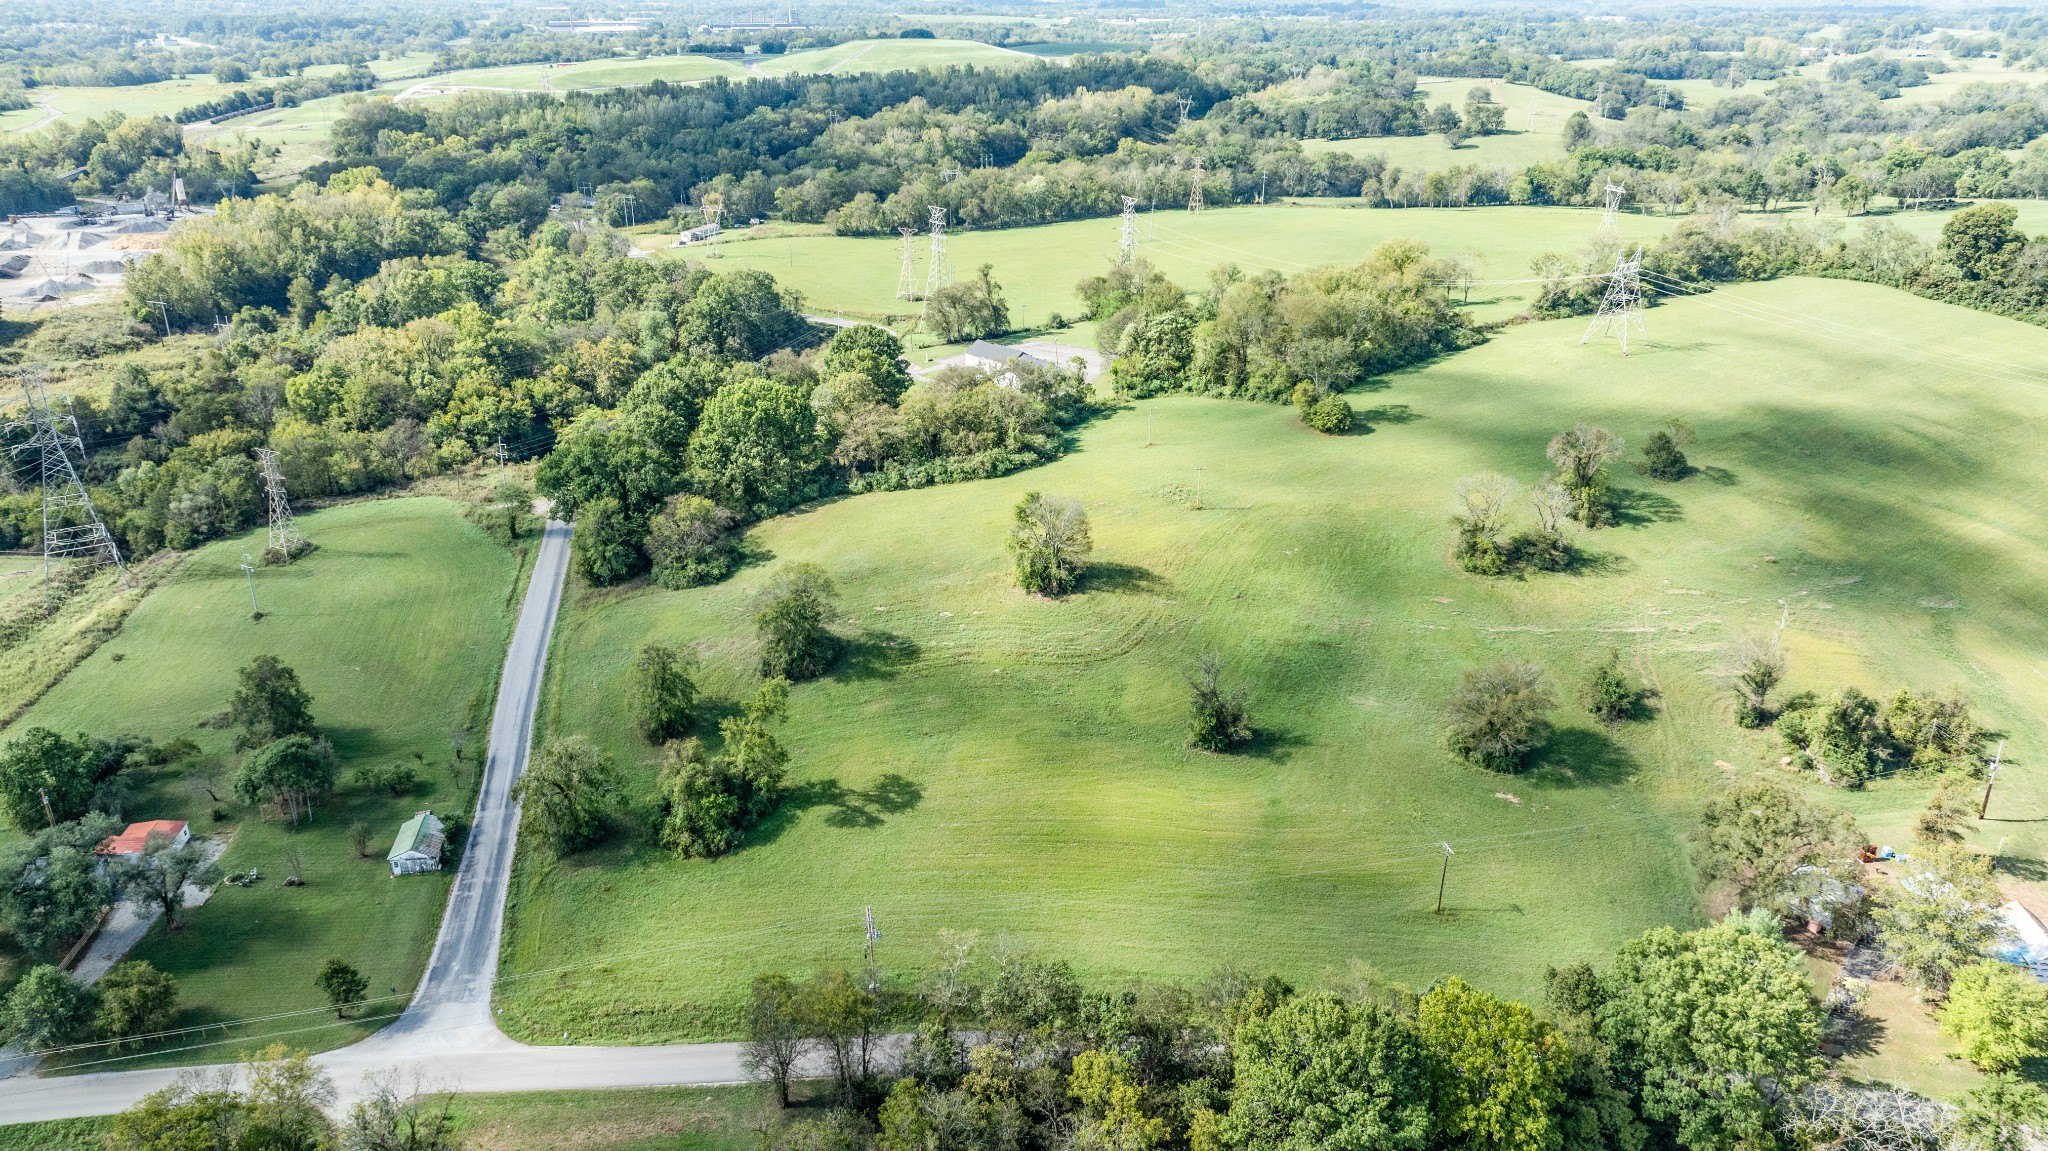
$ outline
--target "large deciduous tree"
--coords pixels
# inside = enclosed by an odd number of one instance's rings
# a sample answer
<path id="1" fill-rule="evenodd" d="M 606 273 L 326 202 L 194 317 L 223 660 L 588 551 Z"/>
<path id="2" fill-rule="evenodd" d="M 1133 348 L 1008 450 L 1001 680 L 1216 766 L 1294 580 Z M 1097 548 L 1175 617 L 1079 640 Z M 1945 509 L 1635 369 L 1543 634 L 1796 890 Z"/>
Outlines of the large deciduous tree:
<path id="1" fill-rule="evenodd" d="M 1555 1116 L 1562 1106 L 1572 1061 L 1567 1042 L 1555 1029 L 1522 1004 L 1501 999 L 1451 977 L 1420 998 L 1416 1014 L 1418 1030 L 1435 1066 L 1433 1114 L 1440 1146 L 1471 1151 L 1556 1151 L 1563 1137 Z"/>
<path id="2" fill-rule="evenodd" d="M 782 799 L 788 754 L 767 726 L 787 716 L 788 681 L 775 677 L 764 682 L 741 714 L 725 718 L 719 725 L 724 750 L 716 757 L 707 757 L 695 739 L 671 743 L 666 746 L 660 780 L 667 811 L 660 834 L 664 845 L 685 856 L 713 857 L 737 848 L 748 831 L 773 812 Z"/>
<path id="3" fill-rule="evenodd" d="M 1524 766 L 1529 755 L 1547 740 L 1551 729 L 1548 716 L 1557 703 L 1549 678 L 1540 666 L 1528 662 L 1504 661 L 1467 672 L 1449 702 L 1450 723 L 1446 738 L 1448 748 L 1460 757 L 1494 771 L 1515 772 Z"/>
<path id="4" fill-rule="evenodd" d="M 1609 462 L 1619 457 L 1624 447 L 1623 439 L 1604 428 L 1580 423 L 1570 430 L 1556 435 L 1548 445 L 1547 456 L 1557 471 L 1557 482 L 1573 497 L 1573 517 L 1590 528 L 1606 523 L 1611 514 L 1605 468 Z"/>
<path id="5" fill-rule="evenodd" d="M 1089 521 L 1079 501 L 1030 491 L 1021 499 L 1014 510 L 1008 545 L 1013 557 L 1018 586 L 1024 590 L 1046 596 L 1064 595 L 1077 587 L 1092 550 Z"/>
<path id="6" fill-rule="evenodd" d="M 1822 811 L 1778 784 L 1766 781 L 1742 785 L 1710 801 L 1702 811 L 1696 842 L 1695 863 L 1702 881 L 1727 884 L 1739 909 L 1767 908 L 1780 914 L 1794 913 L 1810 885 L 1807 879 L 1817 869 L 1842 878 L 1850 873 L 1861 841 L 1852 818 L 1845 813 Z"/>
<path id="7" fill-rule="evenodd" d="M 815 494 L 817 474 L 827 455 L 807 390 L 797 384 L 763 378 L 742 378 L 728 384 L 707 402 L 686 454 L 692 490 L 751 518 L 761 518 L 783 510 Z"/>
<path id="8" fill-rule="evenodd" d="M 801 563 L 784 568 L 766 587 L 754 618 L 760 643 L 759 672 L 764 677 L 801 681 L 816 678 L 829 669 L 840 653 L 840 640 L 825 627 L 835 605 L 836 590 L 829 576 L 817 564 Z"/>
<path id="9" fill-rule="evenodd" d="M 1231 1050 L 1236 1082 L 1224 1130 L 1233 1145 L 1248 1151 L 1293 1151 L 1298 1148 L 1344 1148 L 1359 1151 L 1417 1151 L 1427 1145 L 1430 1129 L 1430 1070 L 1428 1053 L 1411 1025 L 1379 1004 L 1353 1005 L 1326 993 L 1289 998 L 1240 1022 L 1232 1035 Z"/>
<path id="10" fill-rule="evenodd" d="M 624 792 L 623 777 L 611 757 L 581 736 L 550 739 L 514 785 L 514 797 L 521 807 L 521 833 L 543 844 L 558 854 L 569 852 L 596 840 L 607 829 L 610 813 Z"/>
<path id="11" fill-rule="evenodd" d="M 186 888 L 203 889 L 218 880 L 220 872 L 205 844 L 195 841 L 176 846 L 165 836 L 154 834 L 141 852 L 122 859 L 116 867 L 116 882 L 125 897 L 161 908 L 168 928 L 174 931 L 182 926 L 179 915 L 185 905 Z"/>
<path id="12" fill-rule="evenodd" d="M 649 641 L 640 647 L 629 673 L 629 702 L 636 726 L 644 738 L 651 743 L 660 744 L 686 734 L 692 725 L 697 692 L 693 677 L 696 664 L 695 652 Z"/>
<path id="13" fill-rule="evenodd" d="M 315 727 L 310 708 L 314 697 L 302 686 L 295 671 L 272 655 L 261 655 L 239 671 L 237 688 L 229 700 L 229 720 L 243 731 L 236 738 L 236 749 L 246 749 L 295 735 L 314 735 Z"/>
<path id="14" fill-rule="evenodd" d="M 262 802 L 274 803 L 295 824 L 312 814 L 314 797 L 333 791 L 338 772 L 338 760 L 328 741 L 303 734 L 292 734 L 265 744 L 248 756 L 235 775 L 234 788 L 237 799 L 252 805 Z"/>

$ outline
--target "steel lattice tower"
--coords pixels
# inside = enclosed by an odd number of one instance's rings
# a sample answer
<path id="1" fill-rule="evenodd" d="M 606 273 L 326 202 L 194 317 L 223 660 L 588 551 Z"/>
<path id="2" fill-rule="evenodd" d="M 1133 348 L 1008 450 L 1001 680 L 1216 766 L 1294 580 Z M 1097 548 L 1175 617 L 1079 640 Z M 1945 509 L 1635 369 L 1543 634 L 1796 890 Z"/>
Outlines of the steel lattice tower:
<path id="1" fill-rule="evenodd" d="M 1203 188 L 1205 176 L 1204 160 L 1197 156 L 1191 174 L 1191 187 L 1188 208 L 1189 213 L 1199 213 L 1204 209 Z"/>
<path id="2" fill-rule="evenodd" d="M 1626 191 L 1626 186 L 1609 183 L 1605 188 L 1603 216 L 1599 227 L 1598 236 L 1604 241 L 1612 239 L 1616 233 L 1616 218 Z"/>
<path id="3" fill-rule="evenodd" d="M 918 300 L 913 239 L 917 230 L 910 226 L 905 225 L 898 228 L 902 241 L 901 259 L 898 284 L 896 290 L 896 298 L 907 300 Z"/>
<path id="4" fill-rule="evenodd" d="M 946 209 L 941 206 L 928 206 L 929 228 L 929 260 L 924 297 L 928 301 L 939 290 L 951 284 L 952 274 L 949 260 L 946 252 L 944 231 L 946 218 Z"/>
<path id="5" fill-rule="evenodd" d="M 719 258 L 722 254 L 720 247 L 720 218 L 722 214 L 722 205 L 712 204 L 703 209 L 706 219 L 712 230 L 707 238 L 709 246 L 706 258 Z"/>
<path id="6" fill-rule="evenodd" d="M 289 504 L 284 480 L 277 464 L 276 451 L 262 447 L 257 451 L 268 499 L 269 533 L 267 551 L 276 551 L 281 557 L 281 561 L 289 561 L 306 539 L 297 529 Z"/>
<path id="7" fill-rule="evenodd" d="M 22 417 L 10 424 L 9 431 L 28 431 L 28 438 L 11 449 L 16 456 L 33 453 L 38 457 L 39 484 L 42 498 L 42 539 L 46 598 L 52 559 L 77 558 L 96 564 L 112 562 L 125 578 L 127 571 L 113 537 L 101 520 L 72 462 L 71 453 L 84 454 L 75 419 L 68 410 L 60 415 L 48 399 L 39 372 L 25 369 L 18 377 L 25 407 Z"/>
<path id="8" fill-rule="evenodd" d="M 1603 338 L 1612 336 L 1619 338 L 1623 357 L 1627 355 L 1631 333 L 1639 340 L 1645 339 L 1643 285 L 1641 276 L 1642 250 L 1639 244 L 1633 256 L 1623 258 L 1609 276 L 1606 291 L 1599 309 L 1581 340 L 1581 345 L 1598 335 Z"/>
<path id="9" fill-rule="evenodd" d="M 1129 263 L 1135 256 L 1138 243 L 1138 234 L 1135 221 L 1135 207 L 1138 201 L 1136 197 L 1126 195 L 1121 197 L 1122 204 L 1120 241 L 1118 259 L 1119 264 Z"/>

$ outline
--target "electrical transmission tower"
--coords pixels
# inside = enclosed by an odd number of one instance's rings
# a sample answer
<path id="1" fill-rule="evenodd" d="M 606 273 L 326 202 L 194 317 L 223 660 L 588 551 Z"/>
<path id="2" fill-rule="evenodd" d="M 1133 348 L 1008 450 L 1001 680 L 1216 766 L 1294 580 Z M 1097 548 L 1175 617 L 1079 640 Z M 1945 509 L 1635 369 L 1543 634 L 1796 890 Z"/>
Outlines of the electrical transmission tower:
<path id="1" fill-rule="evenodd" d="M 45 596 L 47 604 L 52 559 L 79 558 L 94 564 L 112 562 L 125 578 L 127 572 L 115 541 L 100 518 L 74 467 L 71 453 L 84 454 L 76 423 L 67 409 L 61 416 L 47 397 L 39 371 L 24 368 L 19 377 L 25 412 L 8 427 L 11 433 L 27 432 L 26 438 L 11 449 L 16 456 L 34 453 L 37 457 L 42 506 L 42 535 Z"/>
<path id="2" fill-rule="evenodd" d="M 281 562 L 288 562 L 307 541 L 297 528 L 289 506 L 284 480 L 278 466 L 276 451 L 262 447 L 257 452 L 268 498 L 269 531 L 267 551 L 278 552 Z"/>
<path id="3" fill-rule="evenodd" d="M 896 298 L 915 301 L 918 297 L 915 265 L 914 240 L 917 230 L 913 227 L 905 225 L 898 228 L 902 241 L 901 258 L 898 283 L 896 290 Z"/>
<path id="4" fill-rule="evenodd" d="M 1179 112 L 1179 123 L 1184 126 L 1188 123 L 1190 110 L 1193 102 L 1191 98 L 1181 96 L 1178 100 Z"/>
<path id="5" fill-rule="evenodd" d="M 1616 219 L 1623 199 L 1626 193 L 1626 186 L 1612 183 L 1608 183 L 1605 187 L 1604 207 L 1603 214 L 1597 235 L 1604 242 L 1611 242 L 1616 234 Z"/>
<path id="6" fill-rule="evenodd" d="M 1579 343 L 1583 344 L 1597 335 L 1603 338 L 1612 336 L 1619 338 L 1623 357 L 1627 355 L 1631 333 L 1639 340 L 1645 339 L 1643 286 L 1641 274 L 1642 250 L 1639 244 L 1633 256 L 1622 258 L 1610 276 L 1600 308 Z"/>
<path id="7" fill-rule="evenodd" d="M 709 229 L 707 258 L 719 258 L 722 254 L 720 250 L 720 228 L 719 223 L 723 205 L 717 204 L 707 205 L 703 210 Z"/>
<path id="8" fill-rule="evenodd" d="M 1188 212 L 1199 214 L 1203 209 L 1203 188 L 1205 176 L 1204 160 L 1197 156 L 1191 174 L 1191 186 L 1188 207 Z"/>
<path id="9" fill-rule="evenodd" d="M 928 206 L 929 222 L 929 259 L 924 296 L 927 302 L 939 290 L 951 284 L 952 280 L 951 268 L 946 250 L 944 233 L 946 214 L 944 206 Z"/>
<path id="10" fill-rule="evenodd" d="M 1126 195 L 1121 197 L 1122 209 L 1118 264 L 1127 264 L 1135 258 L 1138 242 L 1138 235 L 1135 219 L 1135 207 L 1138 201 L 1136 197 Z"/>

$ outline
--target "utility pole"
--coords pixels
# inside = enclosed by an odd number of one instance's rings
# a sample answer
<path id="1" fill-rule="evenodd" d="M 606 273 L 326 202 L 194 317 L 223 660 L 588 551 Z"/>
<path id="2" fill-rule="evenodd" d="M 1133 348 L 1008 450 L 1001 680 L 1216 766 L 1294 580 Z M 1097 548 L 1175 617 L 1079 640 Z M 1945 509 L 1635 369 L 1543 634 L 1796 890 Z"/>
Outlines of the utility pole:
<path id="1" fill-rule="evenodd" d="M 46 610 L 49 605 L 51 560 L 76 556 L 94 563 L 112 562 L 125 578 L 127 573 L 115 541 L 98 514 L 72 463 L 71 453 L 84 454 L 75 419 L 68 412 L 60 417 L 48 399 L 38 370 L 24 368 L 18 378 L 25 406 L 22 416 L 8 425 L 8 431 L 28 435 L 11 450 L 16 455 L 36 453 L 42 502 L 43 579 Z"/>
<path id="2" fill-rule="evenodd" d="M 1201 478 L 1204 468 L 1198 466 L 1194 470 L 1195 489 L 1194 494 L 1194 510 L 1201 510 L 1202 506 L 1201 495 Z"/>
<path id="3" fill-rule="evenodd" d="M 1989 766 L 1985 790 L 1980 804 L 1979 821 L 1983 820 L 1987 817 L 1989 801 L 1991 797 L 1993 785 L 2001 764 L 2004 741 L 2000 741 L 1994 755 L 1994 760 Z"/>
<path id="4" fill-rule="evenodd" d="M 877 926 L 872 906 L 868 905 L 864 912 L 864 951 L 870 991 L 876 990 L 879 982 L 875 951 L 877 942 L 881 939 L 881 932 Z"/>
<path id="5" fill-rule="evenodd" d="M 1197 156 L 1191 174 L 1191 187 L 1188 208 L 1189 213 L 1198 214 L 1203 210 L 1203 188 L 1205 173 L 1203 158 Z"/>
<path id="6" fill-rule="evenodd" d="M 500 465 L 500 476 L 501 484 L 505 482 L 508 452 L 504 442 L 501 437 L 494 446 L 494 453 Z"/>
<path id="7" fill-rule="evenodd" d="M 936 292 L 952 283 L 951 269 L 946 250 L 944 232 L 947 212 L 943 206 L 929 205 L 928 210 L 929 234 L 929 259 L 924 297 L 927 303 Z"/>
<path id="8" fill-rule="evenodd" d="M 246 545 L 242 551 L 242 560 L 240 566 L 245 573 L 252 609 L 252 618 L 260 618 L 261 613 L 253 583 L 253 573 L 256 567 Z"/>
<path id="9" fill-rule="evenodd" d="M 1121 197 L 1122 210 L 1118 260 L 1118 264 L 1127 264 L 1135 257 L 1138 244 L 1138 236 L 1135 219 L 1135 207 L 1138 201 L 1135 196 L 1125 195 Z"/>
<path id="10" fill-rule="evenodd" d="M 902 241 L 898 284 L 896 290 L 896 298 L 906 300 L 917 300 L 918 296 L 915 268 L 914 238 L 918 231 L 913 227 L 905 225 L 897 227 Z"/>
<path id="11" fill-rule="evenodd" d="M 56 823 L 52 806 L 47 794 L 46 788 L 39 787 L 38 791 L 50 828 L 54 830 Z"/>
<path id="12" fill-rule="evenodd" d="M 171 328 L 168 318 L 166 300 L 157 299 L 148 301 L 159 308 L 164 337 L 168 339 L 171 334 Z"/>
<path id="13" fill-rule="evenodd" d="M 1449 842 L 1442 842 L 1441 847 L 1443 852 L 1439 888 L 1437 895 L 1435 914 L 1442 915 L 1444 896 L 1447 883 L 1448 867 L 1451 857 L 1455 854 Z"/>
<path id="14" fill-rule="evenodd" d="M 257 452 L 268 499 L 269 538 L 266 551 L 274 551 L 280 554 L 280 562 L 289 562 L 306 540 L 297 528 L 289 506 L 284 480 L 278 467 L 276 451 L 262 447 Z"/>
<path id="15" fill-rule="evenodd" d="M 1630 336 L 1632 332 L 1640 339 L 1646 338 L 1644 319 L 1643 287 L 1641 277 L 1642 250 L 1639 244 L 1634 256 L 1622 258 L 1608 278 L 1608 285 L 1599 310 L 1580 341 L 1581 346 L 1597 334 L 1602 337 L 1614 336 L 1619 338 L 1623 357 L 1627 356 Z"/>

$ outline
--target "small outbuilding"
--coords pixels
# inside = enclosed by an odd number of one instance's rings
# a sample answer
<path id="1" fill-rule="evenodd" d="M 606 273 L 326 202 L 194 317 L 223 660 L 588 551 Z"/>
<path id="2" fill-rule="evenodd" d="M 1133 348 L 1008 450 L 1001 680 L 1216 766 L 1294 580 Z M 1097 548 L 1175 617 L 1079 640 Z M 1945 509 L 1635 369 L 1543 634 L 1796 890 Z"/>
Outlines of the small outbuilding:
<path id="1" fill-rule="evenodd" d="M 95 850 L 97 854 L 116 857 L 140 854 L 147 847 L 152 836 L 161 836 L 173 847 L 184 846 L 191 838 L 187 821 L 153 820 L 133 823 L 122 832 L 103 841 Z"/>
<path id="2" fill-rule="evenodd" d="M 393 876 L 441 870 L 445 839 L 444 824 L 429 811 L 421 810 L 403 824 L 387 857 Z"/>

